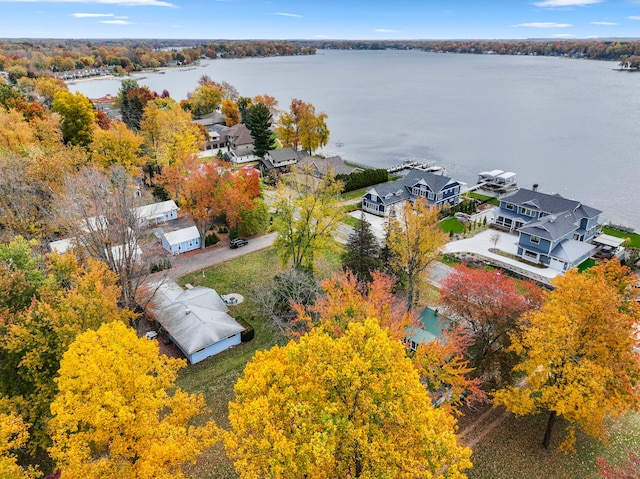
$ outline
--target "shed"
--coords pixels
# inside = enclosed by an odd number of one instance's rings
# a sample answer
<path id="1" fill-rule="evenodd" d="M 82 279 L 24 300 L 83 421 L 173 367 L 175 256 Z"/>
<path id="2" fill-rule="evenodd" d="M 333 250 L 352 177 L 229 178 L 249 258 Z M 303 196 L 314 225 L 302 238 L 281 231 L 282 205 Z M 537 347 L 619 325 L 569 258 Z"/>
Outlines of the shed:
<path id="1" fill-rule="evenodd" d="M 225 350 L 241 343 L 241 332 L 245 329 L 228 314 L 228 308 L 214 289 L 198 286 L 191 289 L 184 290 L 173 281 L 167 281 L 155 288 L 151 287 L 150 290 L 155 290 L 154 296 L 147 309 L 150 315 L 161 324 L 172 340 L 192 364 L 196 363 Z"/>
<path id="2" fill-rule="evenodd" d="M 201 244 L 201 240 L 199 232 L 196 226 L 189 227 L 166 233 L 162 236 L 162 245 L 166 250 L 175 255 L 200 248 Z"/>

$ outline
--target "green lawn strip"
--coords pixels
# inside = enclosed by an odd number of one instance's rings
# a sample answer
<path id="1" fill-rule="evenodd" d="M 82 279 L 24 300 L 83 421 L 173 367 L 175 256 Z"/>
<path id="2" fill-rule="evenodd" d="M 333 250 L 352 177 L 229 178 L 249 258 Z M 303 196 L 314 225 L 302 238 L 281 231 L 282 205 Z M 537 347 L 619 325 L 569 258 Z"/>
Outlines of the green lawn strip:
<path id="1" fill-rule="evenodd" d="M 499 206 L 500 202 L 501 201 L 497 198 L 485 195 L 480 194 L 475 192 L 468 192 L 469 197 L 482 201 L 485 201 L 490 204 L 497 206 Z"/>
<path id="2" fill-rule="evenodd" d="M 339 201 L 348 201 L 360 198 L 365 194 L 367 190 L 371 188 L 371 186 L 369 187 L 361 188 L 359 189 L 347 192 L 341 194 L 339 198 Z"/>
<path id="3" fill-rule="evenodd" d="M 636 233 L 626 232 L 621 231 L 604 226 L 603 225 L 602 232 L 615 237 L 630 240 L 626 246 L 633 248 L 640 249 L 640 234 Z"/>
<path id="4" fill-rule="evenodd" d="M 351 227 L 356 228 L 359 226 L 361 220 L 352 216 L 347 216 L 341 221 Z"/>
<path id="5" fill-rule="evenodd" d="M 438 224 L 441 230 L 448 234 L 452 232 L 455 234 L 463 233 L 465 229 L 463 224 L 456 218 L 452 217 L 445 219 Z"/>
<path id="6" fill-rule="evenodd" d="M 577 266 L 579 272 L 582 272 L 587 270 L 596 265 L 596 261 L 595 260 L 591 258 L 587 258 L 587 259 Z"/>
<path id="7" fill-rule="evenodd" d="M 626 457 L 626 451 L 637 451 L 640 446 L 640 414 L 626 414 L 611 424 L 611 440 L 607 446 L 577 431 L 576 436 L 576 453 L 566 454 L 558 450 L 558 446 L 565 436 L 566 423 L 560 420 L 556 425 L 550 449 L 546 451 L 541 445 L 548 416 L 543 414 L 518 418 L 511 416 L 483 438 L 474 448 L 472 459 L 474 466 L 467 474 L 469 479 L 528 479 L 535 477 L 550 479 L 599 479 L 594 462 L 600 456 L 617 464 Z"/>

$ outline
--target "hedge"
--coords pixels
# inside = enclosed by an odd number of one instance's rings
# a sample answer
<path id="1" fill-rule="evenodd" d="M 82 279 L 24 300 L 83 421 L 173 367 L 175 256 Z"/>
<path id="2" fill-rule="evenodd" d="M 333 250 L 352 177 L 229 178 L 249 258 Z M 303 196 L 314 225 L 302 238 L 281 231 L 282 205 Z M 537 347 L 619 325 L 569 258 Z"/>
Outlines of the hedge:
<path id="1" fill-rule="evenodd" d="M 388 173 L 386 169 L 367 169 L 360 172 L 354 172 L 347 175 L 345 174 L 336 175 L 336 179 L 343 182 L 345 186 L 343 192 L 347 192 L 377 184 L 387 182 L 388 180 Z"/>

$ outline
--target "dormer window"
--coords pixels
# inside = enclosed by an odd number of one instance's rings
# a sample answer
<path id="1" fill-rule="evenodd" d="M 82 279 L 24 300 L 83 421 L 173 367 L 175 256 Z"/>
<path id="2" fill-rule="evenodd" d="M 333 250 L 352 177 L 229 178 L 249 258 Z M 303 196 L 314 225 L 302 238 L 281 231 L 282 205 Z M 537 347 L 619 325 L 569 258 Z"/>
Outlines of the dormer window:
<path id="1" fill-rule="evenodd" d="M 515 209 L 513 204 L 509 203 L 506 203 L 505 205 L 505 209 L 513 211 Z"/>
<path id="2" fill-rule="evenodd" d="M 531 243 L 539 244 L 540 242 L 540 238 L 536 236 L 532 235 L 531 234 L 530 239 Z"/>

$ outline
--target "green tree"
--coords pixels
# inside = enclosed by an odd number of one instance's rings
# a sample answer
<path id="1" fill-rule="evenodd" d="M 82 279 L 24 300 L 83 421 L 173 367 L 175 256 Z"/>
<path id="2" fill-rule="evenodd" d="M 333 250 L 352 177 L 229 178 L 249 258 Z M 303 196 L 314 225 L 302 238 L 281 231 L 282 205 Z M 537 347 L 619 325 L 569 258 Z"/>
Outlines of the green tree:
<path id="1" fill-rule="evenodd" d="M 65 91 L 58 91 L 54 96 L 52 104 L 52 109 L 61 116 L 61 125 L 64 142 L 74 145 L 88 146 L 92 139 L 93 132 L 96 122 L 96 113 L 90 100 L 85 96 L 79 92 L 73 93 Z"/>
<path id="2" fill-rule="evenodd" d="M 202 412 L 205 403 L 202 396 L 188 394 L 175 386 L 178 370 L 184 366 L 184 360 L 173 359 L 159 354 L 157 343 L 138 337 L 134 331 L 121 323 L 111 323 L 81 335 L 70 345 L 61 362 L 57 383 L 59 392 L 51 407 L 53 417 L 51 424 L 53 444 L 49 451 L 62 473 L 62 478 L 88 478 L 120 477 L 130 479 L 153 478 L 157 479 L 184 478 L 181 467 L 187 461 L 192 461 L 206 448 L 217 442 L 219 432 L 213 421 L 197 427 L 189 424 L 191 420 Z"/>
<path id="3" fill-rule="evenodd" d="M 263 477 L 286 478 L 306 477 L 310 479 L 340 477 L 367 478 L 380 477 L 407 478 L 465 478 L 463 471 L 471 466 L 469 449 L 458 444 L 454 433 L 456 420 L 445 410 L 435 409 L 401 343 L 392 339 L 373 319 L 350 324 L 342 337 L 335 338 L 320 329 L 311 331 L 297 342 L 293 341 L 286 346 L 258 352 L 245 368 L 244 375 L 235 385 L 236 398 L 230 405 L 229 415 L 231 430 L 225 440 L 226 448 L 241 478 L 250 479 Z"/>
<path id="4" fill-rule="evenodd" d="M 338 196 L 342 190 L 342 184 L 335 181 L 331 176 L 320 179 L 314 178 L 310 171 L 303 170 L 290 177 L 288 184 L 281 180 L 276 190 L 274 206 L 278 213 L 274 220 L 272 227 L 278 233 L 274 244 L 284 265 L 291 259 L 295 268 L 304 267 L 312 271 L 314 263 L 314 254 L 325 248 L 335 248 L 333 234 L 345 215 L 343 209 L 338 206 Z"/>
<path id="5" fill-rule="evenodd" d="M 151 91 L 148 87 L 140 87 L 136 81 L 131 79 L 126 79 L 121 82 L 121 86 L 116 99 L 115 105 L 119 107 L 121 112 L 122 120 L 129 128 L 135 131 L 139 129 L 147 103 L 156 97 L 155 93 Z"/>
<path id="6" fill-rule="evenodd" d="M 268 108 L 261 103 L 257 103 L 249 108 L 246 120 L 246 126 L 251 131 L 251 135 L 254 141 L 254 148 L 253 152 L 256 156 L 263 157 L 270 150 L 275 148 L 275 141 L 271 129 L 271 114 Z"/>
<path id="7" fill-rule="evenodd" d="M 543 444 L 548 449 L 556 417 L 562 417 L 588 434 L 601 438 L 605 436 L 604 422 L 607 417 L 618 415 L 630 409 L 637 409 L 640 402 L 640 359 L 636 348 L 640 346 L 637 329 L 640 315 L 631 286 L 638 279 L 614 260 L 590 269 L 582 275 L 573 269 L 552 281 L 555 287 L 542 307 L 523 316 L 521 320 L 523 332 L 512 336 L 512 350 L 524 358 L 514 369 L 525 376 L 519 387 L 512 386 L 496 392 L 494 400 L 496 404 L 503 404 L 516 415 L 535 414 L 543 411 L 550 412 Z M 574 441 L 573 427 L 561 447 L 572 449 Z"/>
<path id="8" fill-rule="evenodd" d="M 359 281 L 372 282 L 372 277 L 371 272 L 382 269 L 381 251 L 381 247 L 379 242 L 372 231 L 370 223 L 366 220 L 363 213 L 358 223 L 348 238 L 342 258 L 342 264 L 343 268 L 351 271 Z"/>
<path id="9" fill-rule="evenodd" d="M 248 97 L 241 97 L 236 101 L 241 118 L 241 123 L 245 124 L 247 116 L 248 111 L 252 104 L 252 99 Z"/>

